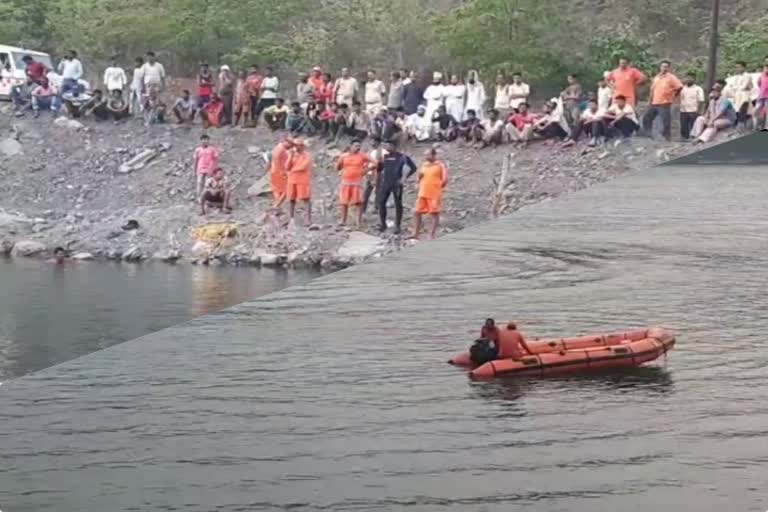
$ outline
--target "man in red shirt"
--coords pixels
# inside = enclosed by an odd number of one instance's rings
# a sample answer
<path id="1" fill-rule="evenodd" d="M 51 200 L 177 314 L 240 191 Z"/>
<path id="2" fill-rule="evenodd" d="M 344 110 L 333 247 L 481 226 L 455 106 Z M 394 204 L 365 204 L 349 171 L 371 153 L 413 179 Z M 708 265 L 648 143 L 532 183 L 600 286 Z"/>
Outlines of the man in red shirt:
<path id="1" fill-rule="evenodd" d="M 42 78 L 45 78 L 49 70 L 44 64 L 35 60 L 31 55 L 25 55 L 22 59 L 26 67 L 26 75 L 28 80 L 28 84 L 36 84 L 41 85 Z"/>
<path id="2" fill-rule="evenodd" d="M 532 138 L 534 131 L 534 125 L 538 117 L 529 111 L 529 105 L 523 101 L 518 107 L 518 111 L 510 116 L 507 121 L 506 130 L 511 141 L 514 142 L 525 144 Z"/>
<path id="3" fill-rule="evenodd" d="M 246 86 L 250 99 L 250 115 L 252 123 L 255 127 L 258 121 L 258 116 L 257 107 L 260 99 L 262 80 L 263 82 L 263 77 L 260 72 L 259 66 L 257 64 L 253 64 L 246 79 Z"/>

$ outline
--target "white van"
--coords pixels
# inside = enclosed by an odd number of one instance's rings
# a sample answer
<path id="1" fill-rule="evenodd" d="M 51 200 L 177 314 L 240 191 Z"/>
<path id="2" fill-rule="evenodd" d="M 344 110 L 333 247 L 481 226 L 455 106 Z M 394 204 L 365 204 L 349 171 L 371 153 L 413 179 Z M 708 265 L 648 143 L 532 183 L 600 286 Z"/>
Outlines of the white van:
<path id="1" fill-rule="evenodd" d="M 0 100 L 9 100 L 11 97 L 11 91 L 14 86 L 23 85 L 26 83 L 26 65 L 22 58 L 26 55 L 29 55 L 39 62 L 43 63 L 50 71 L 47 76 L 51 84 L 57 87 L 61 87 L 62 77 L 55 72 L 51 56 L 47 53 L 19 48 L 10 46 L 0 45 Z M 83 91 L 89 90 L 89 84 L 83 80 L 79 80 Z"/>

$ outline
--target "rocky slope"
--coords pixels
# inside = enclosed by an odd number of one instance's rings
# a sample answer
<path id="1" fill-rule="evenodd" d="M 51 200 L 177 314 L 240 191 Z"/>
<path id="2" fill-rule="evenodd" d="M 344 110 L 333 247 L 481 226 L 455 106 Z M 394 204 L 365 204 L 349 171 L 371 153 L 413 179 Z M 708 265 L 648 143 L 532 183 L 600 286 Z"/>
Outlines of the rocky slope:
<path id="1" fill-rule="evenodd" d="M 135 122 L 118 125 L 107 123 L 79 123 L 63 120 L 14 118 L 6 111 L 0 115 L 0 252 L 21 256 L 49 255 L 55 246 L 61 246 L 80 259 L 103 258 L 136 262 L 151 258 L 211 263 L 344 266 L 405 247 L 417 242 L 393 236 L 376 237 L 373 213 L 368 214 L 368 228 L 355 232 L 337 226 L 336 190 L 338 179 L 332 163 L 340 149 L 310 140 L 316 159 L 314 178 L 315 213 L 313 226 L 288 225 L 285 215 L 271 212 L 268 194 L 252 195 L 267 170 L 263 152 L 270 151 L 278 136 L 261 129 L 223 129 L 211 131 L 212 142 L 223 150 L 222 164 L 235 188 L 234 212 L 230 215 L 215 213 L 202 217 L 193 199 L 194 179 L 191 156 L 200 136 L 201 127 L 154 126 L 147 128 Z M 522 207 L 650 166 L 693 150 L 691 145 L 661 143 L 639 138 L 631 144 L 590 149 L 583 146 L 568 149 L 540 144 L 520 149 L 509 145 L 479 152 L 458 143 L 442 146 L 442 158 L 449 164 L 450 176 L 441 235 L 493 218 L 495 213 L 509 214 Z M 207 223 L 225 223 L 234 228 L 228 235 L 212 241 L 201 240 L 195 228 Z M 410 147 L 404 149 L 419 162 L 426 147 Z M 406 211 L 415 202 L 415 184 L 406 191 Z M 123 229 L 131 219 L 138 223 L 138 229 Z"/>

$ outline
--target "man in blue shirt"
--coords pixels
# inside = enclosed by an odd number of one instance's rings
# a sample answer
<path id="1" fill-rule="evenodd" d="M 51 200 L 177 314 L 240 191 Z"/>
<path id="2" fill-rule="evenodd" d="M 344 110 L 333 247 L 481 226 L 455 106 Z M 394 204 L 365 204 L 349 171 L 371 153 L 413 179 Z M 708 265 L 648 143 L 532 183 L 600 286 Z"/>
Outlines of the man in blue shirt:
<path id="1" fill-rule="evenodd" d="M 376 196 L 380 221 L 380 232 L 386 231 L 387 227 L 386 219 L 387 215 L 387 205 L 390 195 L 394 196 L 396 215 L 394 235 L 400 234 L 403 214 L 403 182 L 409 178 L 416 172 L 417 168 L 412 159 L 408 156 L 399 152 L 395 141 L 391 140 L 387 142 L 388 153 L 381 162 L 378 176 Z M 407 165 L 409 172 L 404 177 L 404 169 Z"/>

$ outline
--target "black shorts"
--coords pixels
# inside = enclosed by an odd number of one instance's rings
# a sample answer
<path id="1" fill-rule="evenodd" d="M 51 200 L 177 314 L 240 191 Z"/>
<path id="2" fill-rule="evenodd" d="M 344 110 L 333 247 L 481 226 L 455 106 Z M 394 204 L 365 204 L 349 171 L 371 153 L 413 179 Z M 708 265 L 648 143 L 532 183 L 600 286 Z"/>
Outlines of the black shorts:
<path id="1" fill-rule="evenodd" d="M 208 191 L 203 194 L 203 201 L 210 203 L 222 203 L 223 205 L 224 199 L 224 192 L 214 192 Z"/>

